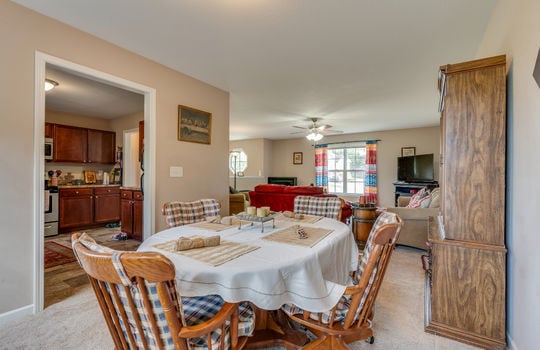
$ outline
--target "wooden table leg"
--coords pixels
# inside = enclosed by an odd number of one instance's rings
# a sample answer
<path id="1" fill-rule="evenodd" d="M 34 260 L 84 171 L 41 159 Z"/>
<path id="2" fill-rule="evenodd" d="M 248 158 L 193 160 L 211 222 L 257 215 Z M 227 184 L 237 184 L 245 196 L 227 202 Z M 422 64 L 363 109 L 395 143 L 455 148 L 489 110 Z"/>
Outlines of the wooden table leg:
<path id="1" fill-rule="evenodd" d="M 298 349 L 308 342 L 307 336 L 303 333 L 292 328 L 286 315 L 280 310 L 269 311 L 258 308 L 252 304 L 253 309 L 255 310 L 256 322 L 256 326 L 254 335 L 248 339 L 248 341 L 245 347 L 246 350 L 278 346 L 293 350 L 294 349 Z"/>

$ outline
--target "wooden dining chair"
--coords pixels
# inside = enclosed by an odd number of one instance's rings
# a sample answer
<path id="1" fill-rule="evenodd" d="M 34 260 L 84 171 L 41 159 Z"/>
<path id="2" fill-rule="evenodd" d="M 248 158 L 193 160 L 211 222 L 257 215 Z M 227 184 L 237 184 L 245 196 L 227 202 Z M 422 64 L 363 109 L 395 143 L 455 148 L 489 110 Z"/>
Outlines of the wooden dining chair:
<path id="1" fill-rule="evenodd" d="M 346 344 L 366 338 L 372 344 L 374 340 L 372 327 L 373 311 L 374 304 L 402 225 L 402 221 L 395 213 L 383 212 L 376 221 L 372 229 L 359 262 L 358 270 L 355 278 L 345 290 L 342 296 L 334 308 L 325 312 L 310 312 L 289 304 L 282 307 L 283 311 L 288 315 L 290 319 L 306 327 L 316 335 L 317 339 L 306 345 L 303 349 L 350 349 Z"/>
<path id="2" fill-rule="evenodd" d="M 165 216 L 166 223 L 168 228 L 204 221 L 208 218 L 212 217 L 216 217 L 220 215 L 221 203 L 215 199 L 201 199 L 189 202 L 173 201 L 164 203 L 162 207 L 162 215 Z"/>
<path id="3" fill-rule="evenodd" d="M 328 217 L 337 220 L 341 220 L 341 213 L 343 204 L 344 204 L 342 199 L 338 197 L 325 197 L 303 196 L 297 196 L 294 200 L 294 212 L 300 214 L 314 215 Z"/>
<path id="4" fill-rule="evenodd" d="M 179 297 L 176 287 L 174 265 L 168 258 L 158 252 L 122 252 L 103 247 L 84 234 L 74 233 L 72 237 L 72 246 L 78 261 L 87 274 L 96 296 L 116 349 L 164 349 L 201 350 L 242 349 L 255 326 L 253 310 L 248 303 L 234 304 L 224 302 L 219 296 L 213 295 L 198 297 Z"/>

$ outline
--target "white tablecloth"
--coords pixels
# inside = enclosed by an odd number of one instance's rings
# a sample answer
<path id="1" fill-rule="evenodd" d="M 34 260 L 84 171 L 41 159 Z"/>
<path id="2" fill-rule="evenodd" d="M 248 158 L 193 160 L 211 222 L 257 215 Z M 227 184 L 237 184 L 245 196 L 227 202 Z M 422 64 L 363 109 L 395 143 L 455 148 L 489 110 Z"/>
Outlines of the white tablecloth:
<path id="1" fill-rule="evenodd" d="M 276 229 L 272 229 L 272 222 L 265 223 L 264 233 L 260 232 L 261 228 L 259 223 L 243 226 L 240 231 L 237 225 L 220 232 L 210 231 L 188 225 L 168 229 L 154 235 L 143 242 L 137 251 L 157 251 L 167 256 L 176 266 L 176 276 L 180 293 L 185 296 L 217 294 L 229 302 L 250 301 L 260 308 L 268 310 L 275 310 L 285 303 L 293 303 L 304 309 L 317 312 L 327 310 L 335 305 L 344 291 L 350 271 L 355 270 L 357 266 L 358 250 L 352 233 L 347 225 L 335 220 L 324 218 L 313 224 L 302 224 L 306 226 L 328 228 L 334 231 L 311 248 L 259 239 L 266 235 L 294 224 L 294 222 L 275 219 Z M 181 236 L 190 236 L 197 235 L 210 236 L 220 234 L 222 240 L 234 241 L 256 246 L 260 248 L 218 266 L 212 266 L 175 253 L 170 253 L 153 247 L 153 245 L 173 240 Z"/>

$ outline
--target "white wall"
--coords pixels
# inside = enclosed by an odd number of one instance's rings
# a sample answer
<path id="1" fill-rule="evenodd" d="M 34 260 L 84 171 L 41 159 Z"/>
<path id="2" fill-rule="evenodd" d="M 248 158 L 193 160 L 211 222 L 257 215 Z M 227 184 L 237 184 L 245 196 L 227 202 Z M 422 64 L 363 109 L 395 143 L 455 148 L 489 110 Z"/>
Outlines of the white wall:
<path id="1" fill-rule="evenodd" d="M 540 323 L 540 255 L 538 249 L 540 242 L 537 219 L 540 212 L 540 184 L 537 177 L 540 172 L 540 142 L 538 136 L 540 132 L 540 88 L 534 80 L 532 74 L 540 46 L 540 0 L 501 0 L 496 8 L 477 54 L 477 58 L 506 54 L 508 63 L 507 108 L 508 127 L 507 172 L 507 208 L 506 243 L 508 251 L 507 260 L 507 325 L 509 345 L 510 349 L 538 349 L 538 340 L 536 332 Z"/>

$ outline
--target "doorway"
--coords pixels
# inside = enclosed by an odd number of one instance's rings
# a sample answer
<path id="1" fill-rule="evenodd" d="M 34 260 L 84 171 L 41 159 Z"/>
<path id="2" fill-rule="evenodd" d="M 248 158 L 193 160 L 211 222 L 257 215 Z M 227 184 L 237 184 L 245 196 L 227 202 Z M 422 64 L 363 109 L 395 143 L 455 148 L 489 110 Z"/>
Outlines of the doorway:
<path id="1" fill-rule="evenodd" d="M 46 76 L 46 65 L 52 65 L 84 77 L 116 87 L 144 95 L 145 146 L 144 161 L 147 170 L 144 179 L 145 197 L 143 205 L 144 239 L 152 234 L 155 228 L 155 140 L 156 92 L 153 88 L 133 82 L 40 52 L 36 52 L 35 61 L 35 74 L 34 147 L 34 172 L 33 191 L 34 195 L 33 222 L 35 236 L 34 247 L 33 312 L 36 313 L 43 310 L 44 283 L 44 185 L 42 180 L 44 172 L 44 153 L 43 149 L 45 120 L 45 93 L 43 86 Z"/>

